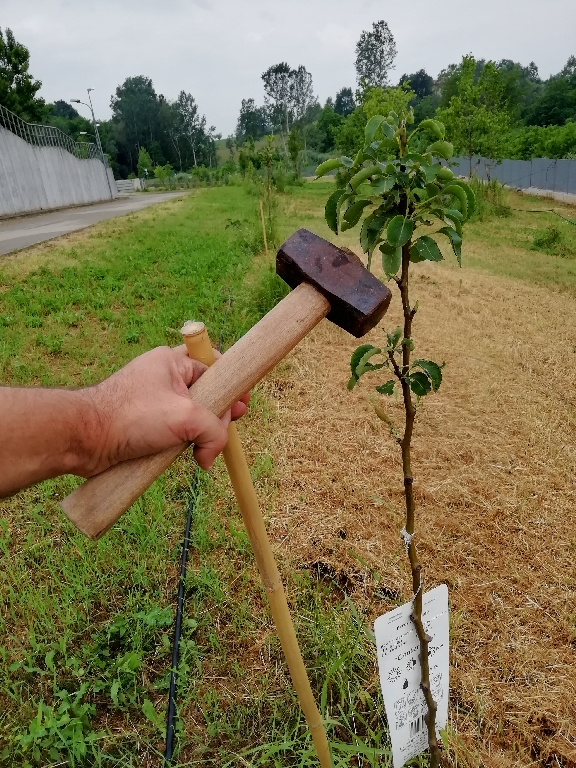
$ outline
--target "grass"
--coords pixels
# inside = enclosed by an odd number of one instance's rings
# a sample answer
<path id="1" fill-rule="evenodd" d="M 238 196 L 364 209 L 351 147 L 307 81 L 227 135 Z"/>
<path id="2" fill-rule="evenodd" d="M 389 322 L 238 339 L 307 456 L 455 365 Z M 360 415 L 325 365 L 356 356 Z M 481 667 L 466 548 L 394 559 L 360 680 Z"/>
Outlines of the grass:
<path id="1" fill-rule="evenodd" d="M 0 750 L 2 765 L 158 765 L 162 748 L 179 547 L 190 484 L 189 459 L 181 459 L 137 502 L 110 534 L 97 543 L 86 541 L 63 517 L 56 504 L 78 482 L 71 476 L 43 483 L 0 503 L 1 630 L 4 640 L 0 655 Z M 214 337 L 229 344 L 280 298 L 285 289 L 256 254 L 262 250 L 255 200 L 239 188 L 218 188 L 112 221 L 6 259 L 0 267 L 0 376 L 7 385 L 81 386 L 99 380 L 140 352 L 159 344 L 178 342 L 173 330 L 189 317 L 204 319 Z M 313 752 L 290 685 L 245 534 L 221 467 L 202 478 L 196 511 L 180 669 L 178 759 L 182 765 L 314 765 Z M 370 640 L 361 617 L 340 591 L 318 582 L 304 569 L 289 570 L 287 587 L 313 682 L 331 719 L 330 731 L 337 764 L 350 765 L 350 751 L 368 754 L 361 764 L 371 766 L 386 746 L 386 732 L 378 702 Z M 267 451 L 251 455 L 255 481 L 266 504 L 274 493 L 273 467 Z M 273 429 L 274 418 L 265 398 L 256 391 L 249 430 Z M 285 218 L 283 230 L 295 227 Z"/>
<path id="2" fill-rule="evenodd" d="M 77 482 L 69 477 L 47 482 L 0 503 L 1 632 L 5 638 L 0 652 L 0 762 L 4 765 L 157 766 L 161 761 L 179 552 L 190 485 L 190 461 L 183 456 L 100 542 L 87 542 L 61 515 L 56 504 Z M 82 385 L 97 381 L 146 348 L 179 341 L 173 330 L 189 317 L 205 320 L 213 336 L 228 344 L 248 329 L 285 291 L 263 263 L 256 199 L 240 188 L 219 187 L 93 227 L 0 261 L 0 379 L 6 384 Z M 250 417 L 242 421 L 242 430 L 262 506 L 268 517 L 306 663 L 327 721 L 336 766 L 389 765 L 386 727 L 379 692 L 369 618 L 403 600 L 400 589 L 386 580 L 397 555 L 379 563 L 355 541 L 352 526 L 333 542 L 322 526 L 339 513 L 334 505 L 340 491 L 352 514 L 364 517 L 352 476 L 344 489 L 337 473 L 325 496 L 308 487 L 311 455 L 320 467 L 326 446 L 320 443 L 313 454 L 284 431 L 283 392 L 306 393 L 306 368 L 285 363 L 255 393 Z M 220 464 L 200 482 L 188 576 L 188 595 L 181 657 L 177 765 L 296 767 L 316 764 L 268 613 L 244 528 Z M 464 252 L 466 269 L 572 294 L 576 267 L 572 260 L 531 250 L 535 235 L 550 214 L 514 210 L 512 217 L 469 224 Z M 301 226 L 349 246 L 357 244 L 354 230 L 335 240 L 323 222 L 322 207 L 332 182 L 319 182 L 280 197 L 276 227 L 281 240 Z M 280 473 L 276 462 L 284 449 L 292 450 L 291 498 L 285 506 L 285 467 Z M 330 565 L 329 548 L 345 548 L 351 560 L 345 571 Z M 550 208 L 550 203 L 509 194 L 511 208 Z M 307 516 L 311 497 L 320 501 L 319 530 Z M 334 410 L 334 401 L 316 402 L 312 419 Z M 282 544 L 304 530 L 308 549 Z M 372 490 L 370 498 L 384 509 L 387 496 Z M 448 262 L 444 268 L 451 282 L 462 274 Z M 440 291 L 434 278 L 425 278 L 432 295 Z M 561 224 L 570 247 L 573 227 Z M 323 346 L 330 358 L 332 339 Z"/>

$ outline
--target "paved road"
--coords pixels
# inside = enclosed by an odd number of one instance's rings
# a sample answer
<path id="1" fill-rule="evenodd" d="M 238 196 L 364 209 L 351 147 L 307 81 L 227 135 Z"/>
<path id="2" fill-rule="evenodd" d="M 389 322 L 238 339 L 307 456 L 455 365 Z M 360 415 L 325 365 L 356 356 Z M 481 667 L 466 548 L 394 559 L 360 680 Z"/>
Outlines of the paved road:
<path id="1" fill-rule="evenodd" d="M 54 238 L 67 233 L 85 228 L 100 221 L 138 211 L 151 205 L 187 194 L 186 192 L 173 192 L 171 193 L 139 194 L 121 198 L 108 202 L 21 217 L 0 221 L 0 256 L 25 248 L 37 243 Z"/>

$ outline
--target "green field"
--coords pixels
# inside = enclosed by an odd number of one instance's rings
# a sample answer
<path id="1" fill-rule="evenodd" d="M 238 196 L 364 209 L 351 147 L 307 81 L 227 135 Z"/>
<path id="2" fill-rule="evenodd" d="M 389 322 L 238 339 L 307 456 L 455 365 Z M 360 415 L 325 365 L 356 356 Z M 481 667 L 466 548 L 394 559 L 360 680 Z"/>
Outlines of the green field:
<path id="1" fill-rule="evenodd" d="M 191 459 L 183 456 L 99 543 L 87 541 L 64 518 L 57 503 L 78 481 L 70 477 L 44 483 L 0 503 L 1 632 L 4 638 L 0 659 L 0 752 L 2 766 L 157 766 L 161 761 L 180 544 L 191 482 Z M 85 232 L 34 249 L 0 263 L 0 380 L 7 385 L 81 386 L 101 379 L 137 354 L 158 344 L 178 344 L 177 330 L 186 318 L 204 319 L 214 339 L 228 345 L 250 328 L 286 291 L 264 259 L 256 198 L 241 187 L 211 188 L 128 217 L 102 223 Z M 316 764 L 267 610 L 247 538 L 220 461 L 214 471 L 201 477 L 187 580 L 188 594 L 181 657 L 177 765 L 254 766 L 303 766 Z M 373 648 L 365 619 L 338 585 L 316 580 L 311 573 L 286 555 L 281 564 L 305 659 L 328 727 L 337 766 L 387 764 L 387 736 L 377 683 Z M 562 256 L 531 249 L 535 234 L 549 225 L 550 215 L 514 211 L 512 217 L 470 223 L 464 263 L 485 271 L 573 292 L 576 282 L 574 226 L 559 220 L 565 247 Z M 277 415 L 265 396 L 256 390 L 250 416 L 243 420 L 256 485 L 266 513 L 275 495 L 274 466 L 269 453 L 251 436 L 274 432 Z M 321 210 L 330 182 L 304 186 L 280 197 L 275 226 L 280 240 L 302 225 L 328 236 Z M 549 202 L 509 196 L 513 208 L 550 208 Z M 351 246 L 357 235 L 348 232 L 341 242 Z"/>

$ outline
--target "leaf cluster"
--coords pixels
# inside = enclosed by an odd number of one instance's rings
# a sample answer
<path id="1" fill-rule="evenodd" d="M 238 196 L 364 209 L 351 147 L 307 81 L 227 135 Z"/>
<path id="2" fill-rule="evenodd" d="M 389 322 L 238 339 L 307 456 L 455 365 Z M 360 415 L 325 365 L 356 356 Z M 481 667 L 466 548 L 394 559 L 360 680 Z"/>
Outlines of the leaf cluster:
<path id="1" fill-rule="evenodd" d="M 349 169 L 349 182 L 331 195 L 326 204 L 325 215 L 329 227 L 336 233 L 353 228 L 361 221 L 360 243 L 370 267 L 374 251 L 378 247 L 382 255 L 383 270 L 388 279 L 395 277 L 401 267 L 403 247 L 408 246 L 411 262 L 440 261 L 443 257 L 434 236 L 441 235 L 447 238 L 460 264 L 461 257 L 462 226 L 475 209 L 475 196 L 466 182 L 456 178 L 447 165 L 453 154 L 453 145 L 445 139 L 445 127 L 436 120 L 425 120 L 409 133 L 408 126 L 414 120 L 410 111 L 402 118 L 392 111 L 386 117 L 377 114 L 366 123 L 363 147 L 354 158 L 344 156 L 328 160 L 316 168 L 317 178 L 337 168 Z M 413 140 L 419 133 L 434 138 L 423 152 L 411 151 Z"/>
<path id="2" fill-rule="evenodd" d="M 380 395 L 394 395 L 396 384 L 405 382 L 417 398 L 424 396 L 439 389 L 442 381 L 442 371 L 444 363 L 440 365 L 430 360 L 418 359 L 414 361 L 407 367 L 403 366 L 401 360 L 405 345 L 411 350 L 415 348 L 412 339 L 404 338 L 401 327 L 397 327 L 393 333 L 387 333 L 387 345 L 385 349 L 369 344 L 360 345 L 353 353 L 350 361 L 351 375 L 348 385 L 349 390 L 353 389 L 361 377 L 367 373 L 386 368 L 393 372 L 396 378 L 389 380 L 375 388 Z M 376 355 L 383 355 L 382 362 L 373 362 Z"/>

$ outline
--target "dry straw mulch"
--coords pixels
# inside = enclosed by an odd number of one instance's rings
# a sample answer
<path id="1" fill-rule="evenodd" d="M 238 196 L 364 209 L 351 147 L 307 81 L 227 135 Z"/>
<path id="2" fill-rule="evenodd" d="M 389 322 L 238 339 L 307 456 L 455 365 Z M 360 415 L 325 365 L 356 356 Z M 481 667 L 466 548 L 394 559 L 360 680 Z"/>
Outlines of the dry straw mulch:
<path id="1" fill-rule="evenodd" d="M 451 599 L 451 764 L 470 766 L 576 766 L 576 500 L 575 485 L 576 433 L 576 303 L 568 295 L 481 273 L 435 266 L 417 268 L 411 296 L 421 302 L 414 329 L 417 356 L 447 362 L 442 389 L 422 403 L 413 443 L 418 539 L 427 589 L 446 581 Z M 349 357 L 357 342 L 325 320 L 263 384 L 277 406 L 278 418 L 270 446 L 280 482 L 269 527 L 279 554 L 339 580 L 371 619 L 394 606 L 390 598 L 410 599 L 408 572 L 399 534 L 404 519 L 399 450 L 366 398 L 372 389 L 367 379 L 352 393 L 346 391 Z M 396 294 L 384 325 L 390 330 L 400 323 L 399 302 Z M 399 403 L 387 400 L 388 414 L 401 426 L 403 412 Z M 375 329 L 365 341 L 381 344 L 382 330 Z"/>

